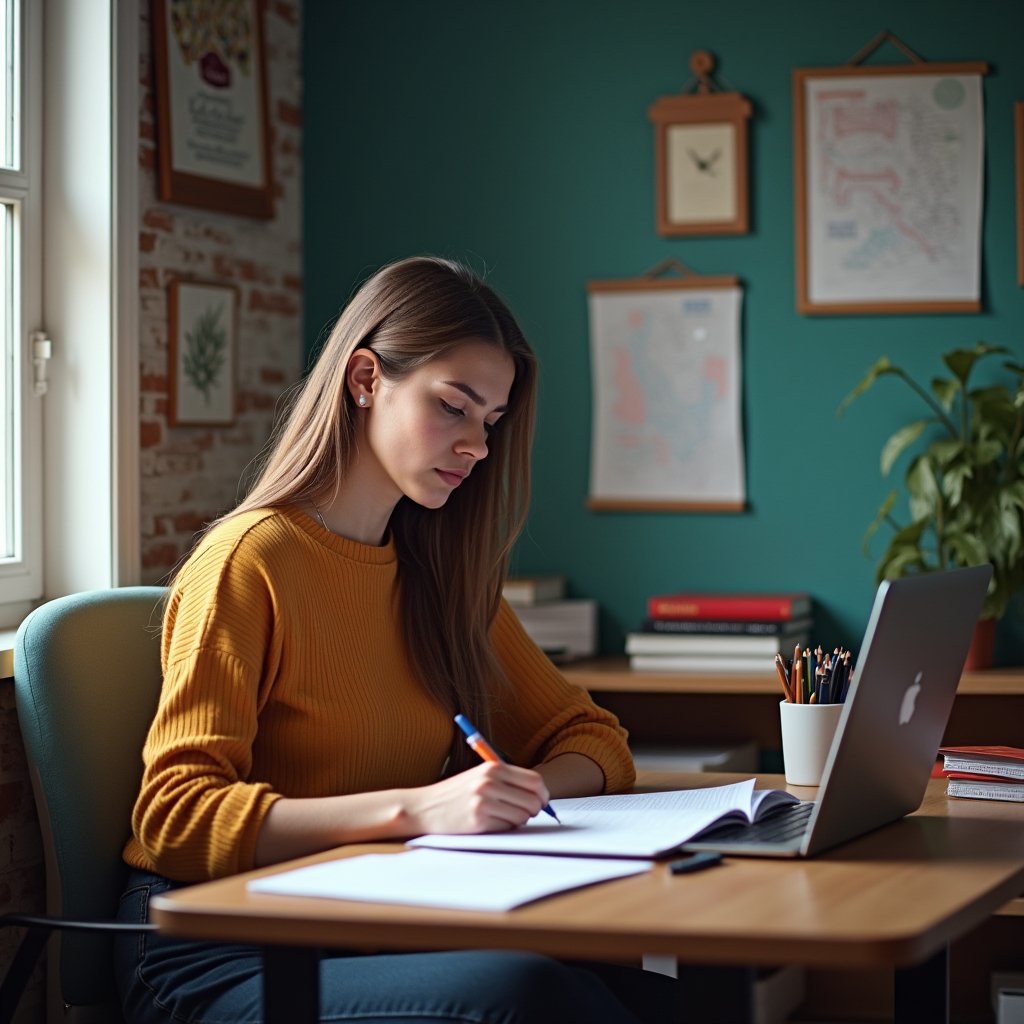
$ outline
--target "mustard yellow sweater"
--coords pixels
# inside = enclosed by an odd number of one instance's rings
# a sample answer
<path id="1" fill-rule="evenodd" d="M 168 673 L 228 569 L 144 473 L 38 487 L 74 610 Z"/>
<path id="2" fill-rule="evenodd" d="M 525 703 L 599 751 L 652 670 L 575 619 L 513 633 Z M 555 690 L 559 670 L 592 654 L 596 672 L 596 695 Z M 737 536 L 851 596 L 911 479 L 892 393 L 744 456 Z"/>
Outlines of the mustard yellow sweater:
<path id="1" fill-rule="evenodd" d="M 370 547 L 334 535 L 297 510 L 264 510 L 238 516 L 212 530 L 177 577 L 165 615 L 162 652 L 164 678 L 159 706 L 143 752 L 144 774 L 133 816 L 133 835 L 125 849 L 125 862 L 184 882 L 234 874 L 253 867 L 257 834 L 267 810 L 280 797 L 314 797 L 426 785 L 439 780 L 455 728 L 449 715 L 427 696 L 406 658 L 392 602 L 397 560 L 393 546 Z M 635 777 L 624 730 L 581 689 L 569 684 L 523 631 L 514 613 L 503 603 L 490 634 L 514 689 L 496 710 L 492 740 L 518 764 L 534 766 L 568 751 L 585 754 L 603 768 L 606 792 L 627 788 Z"/>

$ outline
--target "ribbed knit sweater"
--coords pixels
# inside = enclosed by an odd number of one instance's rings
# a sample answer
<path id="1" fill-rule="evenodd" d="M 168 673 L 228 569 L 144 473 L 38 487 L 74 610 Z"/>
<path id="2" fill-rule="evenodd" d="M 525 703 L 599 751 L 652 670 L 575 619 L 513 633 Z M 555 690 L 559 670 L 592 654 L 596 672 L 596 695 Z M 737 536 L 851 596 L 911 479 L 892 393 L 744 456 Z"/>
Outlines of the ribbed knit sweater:
<path id="1" fill-rule="evenodd" d="M 126 863 L 181 881 L 198 881 L 253 868 L 257 836 L 266 812 L 279 797 L 318 797 L 431 784 L 440 779 L 455 729 L 449 714 L 428 696 L 406 656 L 395 609 L 396 554 L 392 545 L 368 546 L 334 535 L 297 509 L 258 511 L 237 516 L 212 529 L 179 573 L 166 608 L 162 643 L 163 683 L 159 705 L 143 751 L 144 773 L 125 856 Z M 602 767 L 606 792 L 627 788 L 635 777 L 625 733 L 613 715 L 595 706 L 585 691 L 568 683 L 525 633 L 513 611 L 503 602 L 490 635 L 513 689 L 496 707 L 491 739 L 517 764 L 535 766 L 569 751 L 584 754 Z"/>

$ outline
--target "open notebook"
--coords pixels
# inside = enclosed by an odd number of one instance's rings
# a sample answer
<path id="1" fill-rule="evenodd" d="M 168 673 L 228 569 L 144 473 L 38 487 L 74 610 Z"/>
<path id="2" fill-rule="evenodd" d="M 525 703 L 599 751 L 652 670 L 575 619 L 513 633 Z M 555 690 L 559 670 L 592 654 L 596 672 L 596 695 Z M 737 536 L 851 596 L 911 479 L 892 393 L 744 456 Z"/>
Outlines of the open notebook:
<path id="1" fill-rule="evenodd" d="M 520 828 L 504 832 L 464 835 L 428 835 L 412 840 L 406 845 L 450 850 L 655 858 L 677 852 L 685 841 L 727 822 L 751 823 L 781 808 L 800 803 L 794 795 L 780 790 L 755 790 L 753 778 L 730 785 L 654 793 L 610 795 L 551 801 L 561 825 L 539 815 Z"/>

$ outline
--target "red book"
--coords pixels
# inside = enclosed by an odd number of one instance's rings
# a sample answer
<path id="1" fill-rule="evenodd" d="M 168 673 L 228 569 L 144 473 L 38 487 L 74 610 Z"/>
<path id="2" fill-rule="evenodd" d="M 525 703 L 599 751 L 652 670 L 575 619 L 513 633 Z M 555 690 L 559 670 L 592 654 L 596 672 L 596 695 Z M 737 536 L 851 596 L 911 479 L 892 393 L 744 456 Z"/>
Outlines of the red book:
<path id="1" fill-rule="evenodd" d="M 996 745 L 981 745 L 977 746 L 941 746 L 939 752 L 943 757 L 944 774 L 956 773 L 1024 781 L 1024 748 Z"/>
<path id="2" fill-rule="evenodd" d="M 652 619 L 765 621 L 778 621 L 809 616 L 811 609 L 811 599 L 807 593 L 778 594 L 703 594 L 682 593 L 667 595 L 656 595 L 649 598 L 647 604 L 647 614 Z"/>

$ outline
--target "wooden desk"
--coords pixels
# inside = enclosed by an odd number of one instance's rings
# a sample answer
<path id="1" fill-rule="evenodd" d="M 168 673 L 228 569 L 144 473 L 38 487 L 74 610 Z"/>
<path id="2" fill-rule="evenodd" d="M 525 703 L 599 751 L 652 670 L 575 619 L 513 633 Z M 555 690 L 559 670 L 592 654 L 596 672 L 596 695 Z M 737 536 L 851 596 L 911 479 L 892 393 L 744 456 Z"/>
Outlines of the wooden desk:
<path id="1" fill-rule="evenodd" d="M 616 714 L 634 738 L 650 742 L 699 744 L 718 740 L 733 741 L 754 740 L 762 750 L 778 750 L 781 745 L 777 707 L 782 691 L 769 663 L 763 674 L 692 674 L 673 672 L 639 672 L 630 670 L 625 656 L 570 663 L 562 668 L 565 677 L 590 691 L 599 704 Z M 1024 747 L 1024 667 L 965 673 L 961 680 L 943 742 L 950 745 L 973 744 L 1004 744 Z"/>
<path id="2" fill-rule="evenodd" d="M 910 817 L 809 861 L 728 858 L 722 867 L 694 875 L 670 876 L 662 863 L 644 874 L 549 898 L 505 914 L 452 911 L 251 894 L 244 887 L 248 878 L 335 857 L 396 848 L 394 844 L 353 846 L 265 870 L 179 890 L 152 900 L 153 920 L 170 935 L 265 944 L 267 1020 L 315 1021 L 315 1009 L 297 1004 L 304 992 L 316 992 L 316 947 L 374 950 L 419 950 L 481 947 L 531 950 L 569 958 L 639 959 L 646 954 L 671 956 L 687 962 L 712 965 L 789 964 L 848 969 L 883 965 L 897 968 L 896 1021 L 948 1020 L 948 945 L 1024 891 L 1024 804 L 947 800 L 943 780 L 932 780 L 923 807 Z M 672 788 L 735 781 L 735 775 L 650 776 L 640 789 Z M 763 785 L 783 786 L 781 776 L 765 776 Z"/>

